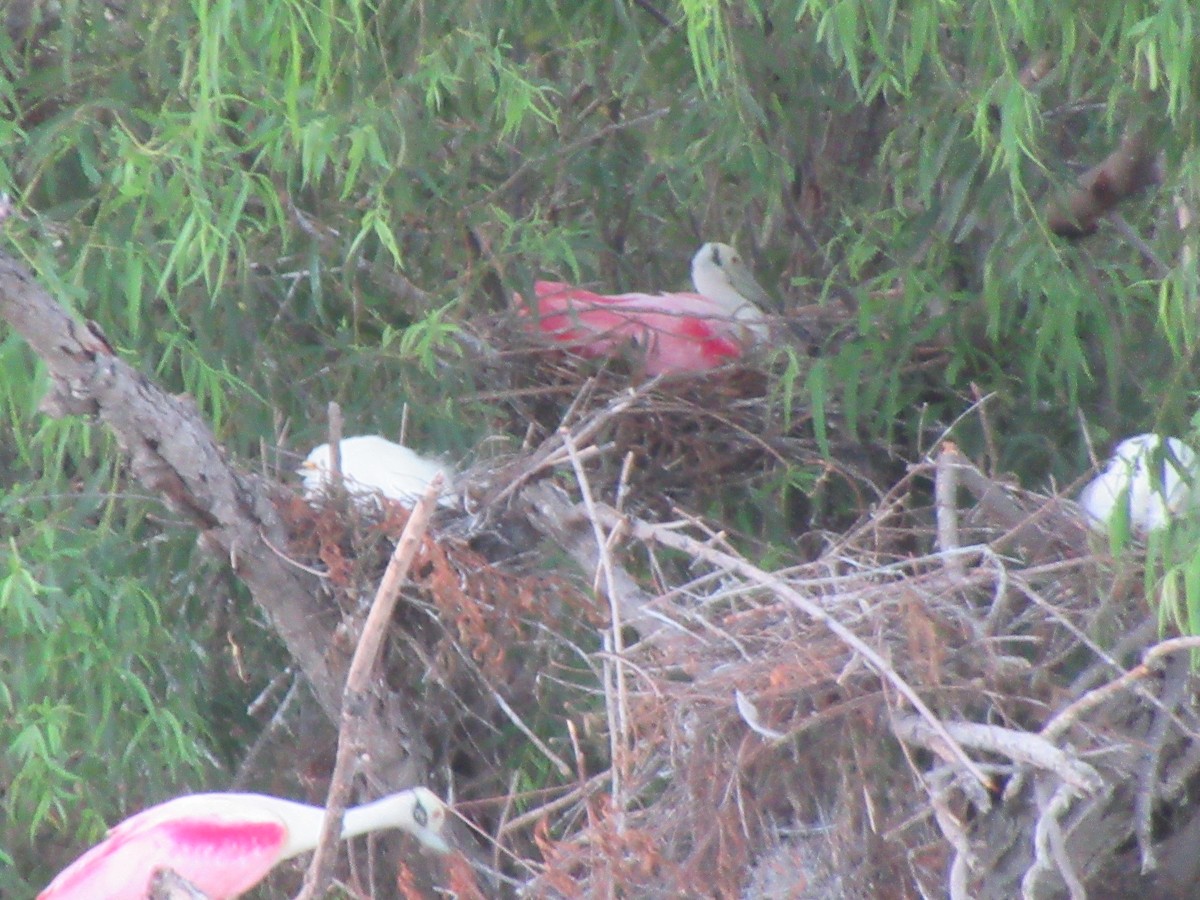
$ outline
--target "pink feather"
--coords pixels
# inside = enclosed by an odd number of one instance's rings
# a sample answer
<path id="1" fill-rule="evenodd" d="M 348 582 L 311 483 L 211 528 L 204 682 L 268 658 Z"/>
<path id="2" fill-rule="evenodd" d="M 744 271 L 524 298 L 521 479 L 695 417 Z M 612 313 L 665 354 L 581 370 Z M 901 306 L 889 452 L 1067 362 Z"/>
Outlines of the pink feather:
<path id="1" fill-rule="evenodd" d="M 289 832 L 279 817 L 250 808 L 238 810 L 209 800 L 209 794 L 181 797 L 137 814 L 111 830 L 105 840 L 82 855 L 64 871 L 38 896 L 38 900 L 145 900 L 152 875 L 160 867 L 167 866 L 215 900 L 237 896 L 259 882 L 279 860 Z"/>
<path id="2" fill-rule="evenodd" d="M 538 325 L 544 335 L 588 358 L 604 356 L 631 342 L 645 350 L 645 371 L 650 375 L 703 371 L 741 357 L 746 339 L 744 326 L 731 320 L 728 310 L 703 295 L 688 292 L 652 294 L 636 293 L 603 295 L 558 282 L 535 282 Z"/>
<path id="3" fill-rule="evenodd" d="M 266 795 L 243 793 L 209 793 L 182 796 L 147 809 L 111 829 L 106 838 L 67 867 L 38 896 L 38 900 L 145 900 L 154 872 L 167 867 L 214 900 L 229 900 L 254 887 L 278 862 L 315 848 L 321 832 L 325 812 L 321 808 Z M 345 838 L 381 828 L 400 828 L 411 833 L 426 846 L 443 854 L 451 849 L 440 834 L 446 818 L 446 806 L 429 789 L 418 786 L 345 811 L 341 836 Z"/>

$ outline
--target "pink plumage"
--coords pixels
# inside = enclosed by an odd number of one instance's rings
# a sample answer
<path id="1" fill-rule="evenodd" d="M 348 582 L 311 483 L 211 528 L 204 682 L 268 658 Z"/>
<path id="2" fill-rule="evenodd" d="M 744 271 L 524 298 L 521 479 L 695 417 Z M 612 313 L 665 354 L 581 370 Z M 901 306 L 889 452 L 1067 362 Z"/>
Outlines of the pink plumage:
<path id="1" fill-rule="evenodd" d="M 179 797 L 138 813 L 110 830 L 106 838 L 67 867 L 38 896 L 38 900 L 145 900 L 155 870 L 169 868 L 213 900 L 229 900 L 254 887 L 278 862 L 315 848 L 324 820 L 324 809 L 266 795 L 242 793 L 207 793 Z M 450 852 L 440 833 L 446 819 L 446 806 L 429 790 L 419 786 L 346 811 L 341 836 L 345 838 L 381 828 L 402 828 L 439 853 Z"/>
<path id="2" fill-rule="evenodd" d="M 535 282 L 535 310 L 540 333 L 588 358 L 606 355 L 631 343 L 645 351 L 645 371 L 650 375 L 706 370 L 740 357 L 749 345 L 767 338 L 768 330 L 763 312 L 757 304 L 770 300 L 731 246 L 711 242 L 701 247 L 692 260 L 692 277 L 696 292 L 599 294 L 559 282 Z M 518 308 L 525 314 L 523 302 L 517 294 Z"/>
<path id="3" fill-rule="evenodd" d="M 154 871 L 166 865 L 215 900 L 237 896 L 262 880 L 279 859 L 287 837 L 287 828 L 279 817 L 262 811 L 212 802 L 209 794 L 181 797 L 135 815 L 111 830 L 106 840 L 84 853 L 40 894 L 37 900 L 145 900 Z"/>
<path id="4" fill-rule="evenodd" d="M 744 350 L 738 334 L 743 331 L 718 304 L 698 294 L 684 293 L 602 295 L 561 283 L 540 281 L 535 283 L 539 327 L 543 334 L 589 358 L 606 355 L 631 342 L 644 349 L 646 374 L 703 371 L 737 358 Z"/>

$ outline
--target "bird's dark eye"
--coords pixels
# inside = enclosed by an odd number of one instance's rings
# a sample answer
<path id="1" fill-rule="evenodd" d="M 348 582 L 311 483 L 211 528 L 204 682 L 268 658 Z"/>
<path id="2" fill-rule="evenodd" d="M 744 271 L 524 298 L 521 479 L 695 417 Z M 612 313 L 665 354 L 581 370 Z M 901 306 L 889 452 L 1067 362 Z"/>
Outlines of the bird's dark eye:
<path id="1" fill-rule="evenodd" d="M 428 822 L 428 812 L 420 801 L 416 801 L 413 810 L 413 818 L 417 825 L 424 827 Z"/>
<path id="2" fill-rule="evenodd" d="M 722 264 L 720 253 L 720 248 L 715 245 L 712 249 L 712 261 L 716 266 L 720 267 Z"/>

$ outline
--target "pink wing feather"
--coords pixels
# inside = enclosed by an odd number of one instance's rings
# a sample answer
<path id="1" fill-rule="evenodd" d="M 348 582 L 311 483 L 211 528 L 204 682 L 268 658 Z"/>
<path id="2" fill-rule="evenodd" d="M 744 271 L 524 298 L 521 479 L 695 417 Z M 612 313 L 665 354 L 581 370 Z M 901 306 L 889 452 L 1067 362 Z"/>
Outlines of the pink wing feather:
<path id="1" fill-rule="evenodd" d="M 276 862 L 287 838 L 287 829 L 274 814 L 215 807 L 197 797 L 183 797 L 139 813 L 110 830 L 107 838 L 81 856 L 52 881 L 36 900 L 145 900 L 153 872 L 167 866 L 215 900 L 225 900 L 244 892 L 261 880 Z"/>
<path id="2" fill-rule="evenodd" d="M 737 328 L 720 306 L 702 295 L 687 293 L 601 295 L 560 282 L 539 281 L 534 284 L 541 333 L 589 358 L 606 355 L 622 345 L 632 342 L 645 348 L 647 374 L 704 371 L 741 356 L 743 349 Z"/>

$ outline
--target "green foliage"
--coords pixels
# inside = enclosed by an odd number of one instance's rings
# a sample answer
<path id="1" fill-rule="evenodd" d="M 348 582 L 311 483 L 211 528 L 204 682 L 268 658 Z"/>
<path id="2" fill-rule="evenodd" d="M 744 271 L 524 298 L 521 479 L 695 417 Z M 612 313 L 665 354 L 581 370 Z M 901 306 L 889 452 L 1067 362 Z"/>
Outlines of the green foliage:
<path id="1" fill-rule="evenodd" d="M 179 641 L 186 591 L 164 601 L 151 594 L 143 572 L 173 572 L 183 561 L 176 550 L 159 545 L 147 529 L 124 518 L 144 516 L 146 501 L 110 496 L 112 473 L 102 466 L 83 476 L 98 460 L 75 457 L 55 432 L 75 430 L 51 428 L 31 442 L 31 450 L 43 451 L 36 463 L 49 462 L 48 477 L 27 485 L 14 485 L 0 495 L 0 515 L 5 541 L 0 557 L 0 627 L 6 637 L 0 655 L 0 735 L 0 778 L 5 784 L 0 845 L 9 851 L 48 832 L 92 840 L 100 833 L 95 815 L 85 817 L 85 833 L 74 835 L 81 811 L 115 796 L 132 806 L 170 791 L 171 785 L 197 777 L 209 768 L 203 695 L 177 690 L 207 665 L 205 655 L 194 641 Z M 81 482 L 72 496 L 59 495 L 59 471 L 76 472 Z M 103 453 L 115 453 L 111 440 L 103 440 Z M 53 872 L 29 870 L 26 874 L 46 878 Z M 3 884 L 6 895 L 16 887 Z"/>
<path id="2" fill-rule="evenodd" d="M 1074 479 L 1087 463 L 1079 412 L 1101 440 L 1151 428 L 1181 429 L 1193 409 L 1197 287 L 1191 231 L 1174 227 L 1175 213 L 1198 207 L 1195 12 L 1190 1 L 1091 4 L 1083 17 L 1075 4 L 864 0 L 685 0 L 657 3 L 669 26 L 642 5 L 598 0 L 239 2 L 230 0 L 135 0 L 119 5 L 37 4 L 44 19 L 32 42 L 0 33 L 0 184 L 18 203 L 4 236 L 49 290 L 101 325 L 121 354 L 171 390 L 191 394 L 232 453 L 250 458 L 285 425 L 298 450 L 322 439 L 327 401 L 342 403 L 349 431 L 396 433 L 407 407 L 413 443 L 462 456 L 494 417 L 477 401 L 466 330 L 499 314 L 541 274 L 598 281 L 615 288 L 682 286 L 694 246 L 710 238 L 737 242 L 786 305 L 845 309 L 848 320 L 813 356 L 783 346 L 769 395 L 789 421 L 808 421 L 823 451 L 850 437 L 912 459 L 980 394 L 994 394 L 994 423 L 1007 437 L 996 464 L 1033 484 Z M 237 748 L 208 748 L 209 675 L 224 637 L 182 620 L 201 594 L 191 531 L 162 525 L 163 510 L 129 485 L 113 441 L 84 421 L 45 422 L 36 409 L 46 381 L 20 340 L 0 335 L 0 525 L 4 532 L 0 698 L 7 814 L 0 854 L 28 859 L 30 831 L 52 829 L 90 804 L 89 831 L 137 798 L 205 771 L 205 752 L 236 757 Z M 1047 202 L 1113 149 L 1126 131 L 1149 122 L 1165 157 L 1164 185 L 1120 206 L 1129 227 L 1149 242 L 1165 276 L 1113 227 L 1072 245 L 1046 231 Z M 817 489 L 814 473 L 787 469 L 758 500 Z M 787 517 L 741 505 L 785 546 Z M 967 416 L 955 433 L 970 453 L 984 446 L 976 419 Z M 221 709 L 237 707 L 241 689 L 222 682 Z M 396 291 L 396 272 L 421 290 Z"/>

